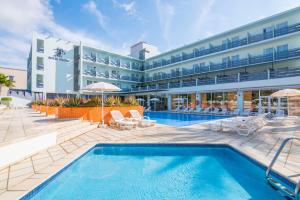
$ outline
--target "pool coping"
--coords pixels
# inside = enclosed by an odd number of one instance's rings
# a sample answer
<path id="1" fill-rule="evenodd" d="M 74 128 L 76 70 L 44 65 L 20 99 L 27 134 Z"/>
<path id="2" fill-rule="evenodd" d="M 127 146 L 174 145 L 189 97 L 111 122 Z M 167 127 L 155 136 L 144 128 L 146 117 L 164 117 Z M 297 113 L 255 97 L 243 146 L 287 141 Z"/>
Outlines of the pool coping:
<path id="1" fill-rule="evenodd" d="M 260 168 L 265 171 L 268 167 L 263 163 L 244 152 L 243 152 L 229 144 L 223 143 L 96 143 L 89 145 L 86 149 L 82 150 L 83 152 L 68 161 L 66 165 L 58 168 L 58 169 L 51 173 L 45 178 L 44 178 L 42 182 L 38 183 L 33 186 L 24 194 L 19 197 L 20 200 L 25 200 L 30 199 L 33 197 L 50 183 L 58 176 L 70 167 L 77 161 L 94 149 L 94 148 L 104 146 L 127 146 L 136 147 L 140 146 L 140 147 L 144 146 L 153 147 L 165 146 L 174 147 L 178 146 L 195 147 L 214 147 L 227 148 L 245 158 L 250 162 L 256 165 Z M 285 184 L 292 188 L 296 188 L 296 183 L 291 179 L 290 179 L 278 171 L 273 169 L 269 173 L 281 181 Z"/>
<path id="2" fill-rule="evenodd" d="M 172 112 L 166 111 L 151 111 L 149 112 L 157 113 L 163 113 L 180 114 L 194 115 L 199 116 L 211 116 L 218 117 L 222 117 L 224 118 L 210 120 L 202 122 L 198 122 L 186 125 L 178 126 L 174 126 L 166 124 L 157 123 L 157 124 L 169 127 L 175 127 L 180 129 L 181 128 L 187 128 L 191 126 L 202 124 L 208 124 L 212 122 L 215 122 L 230 118 L 237 117 L 236 115 L 215 115 L 211 114 L 191 113 Z M 240 116 L 238 117 L 242 117 L 244 116 Z M 146 111 L 148 112 L 150 111 Z"/>

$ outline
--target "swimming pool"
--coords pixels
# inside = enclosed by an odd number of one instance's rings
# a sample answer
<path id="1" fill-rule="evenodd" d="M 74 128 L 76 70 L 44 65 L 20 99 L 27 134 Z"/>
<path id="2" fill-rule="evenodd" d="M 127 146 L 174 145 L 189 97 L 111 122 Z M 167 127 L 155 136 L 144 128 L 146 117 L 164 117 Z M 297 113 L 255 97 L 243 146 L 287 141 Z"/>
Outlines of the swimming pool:
<path id="1" fill-rule="evenodd" d="M 167 145 L 159 144 L 99 144 L 48 180 L 23 197 L 22 200 L 35 199 L 54 199 L 58 200 L 62 199 L 110 199 L 114 200 L 123 199 L 127 199 L 131 200 L 136 199 L 187 199 L 191 200 L 196 199 L 220 199 L 224 200 L 253 199 L 284 199 L 279 193 L 266 183 L 264 175 L 265 169 L 249 158 L 241 154 L 227 145 L 177 145 L 171 144 Z"/>
<path id="2" fill-rule="evenodd" d="M 208 121 L 221 119 L 228 118 L 228 116 L 220 116 L 206 115 L 190 114 L 180 113 L 160 112 L 145 112 L 144 116 L 149 116 L 151 120 L 152 119 L 157 121 L 157 123 L 162 124 L 173 126 L 186 126 L 195 124 L 199 123 L 208 122 Z"/>

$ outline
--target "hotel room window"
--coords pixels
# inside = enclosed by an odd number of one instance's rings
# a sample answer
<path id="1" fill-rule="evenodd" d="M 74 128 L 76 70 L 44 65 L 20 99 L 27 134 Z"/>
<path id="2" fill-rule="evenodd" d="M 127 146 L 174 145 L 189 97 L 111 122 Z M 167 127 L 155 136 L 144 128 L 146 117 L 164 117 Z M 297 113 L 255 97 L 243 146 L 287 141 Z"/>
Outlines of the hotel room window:
<path id="1" fill-rule="evenodd" d="M 38 39 L 37 40 L 37 52 L 42 53 L 44 53 L 44 40 Z"/>

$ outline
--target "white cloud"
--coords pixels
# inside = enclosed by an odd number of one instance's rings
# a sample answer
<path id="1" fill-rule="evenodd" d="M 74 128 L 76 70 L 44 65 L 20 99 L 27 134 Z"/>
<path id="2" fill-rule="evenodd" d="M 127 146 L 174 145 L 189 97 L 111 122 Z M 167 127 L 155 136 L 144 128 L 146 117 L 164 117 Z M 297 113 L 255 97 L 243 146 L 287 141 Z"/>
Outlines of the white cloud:
<path id="1" fill-rule="evenodd" d="M 112 0 L 114 7 L 117 7 L 123 9 L 126 13 L 126 14 L 130 15 L 134 15 L 136 12 L 136 5 L 134 1 L 127 3 L 121 3 L 116 0 Z"/>
<path id="2" fill-rule="evenodd" d="M 106 43 L 92 36 L 85 31 L 80 29 L 72 30 L 64 27 L 56 23 L 54 19 L 51 7 L 48 1 L 40 0 L 25 0 L 21 1 L 17 0 L 11 0 L 1 4 L 0 9 L 0 66 L 2 65 L 11 67 L 26 68 L 26 59 L 29 53 L 32 34 L 34 32 L 46 33 L 59 38 L 75 42 L 83 41 L 84 43 L 109 50 L 115 50 L 124 53 L 124 49 L 115 49 Z M 93 10 L 97 13 L 97 9 L 91 3 L 89 8 Z"/>
<path id="3" fill-rule="evenodd" d="M 167 45 L 167 48 L 171 47 L 170 46 L 170 32 L 173 19 L 173 18 L 175 14 L 175 9 L 171 4 L 164 2 L 159 1 L 161 0 L 156 0 L 155 3 L 156 8 L 158 13 L 158 17 L 162 31 L 163 37 Z"/>
<path id="4" fill-rule="evenodd" d="M 212 17 L 213 13 L 212 8 L 213 8 L 215 1 L 216 0 L 209 0 L 207 3 L 206 1 L 203 7 L 200 11 L 194 23 L 194 29 L 192 33 L 196 35 L 200 35 L 201 32 L 204 32 L 202 31 L 206 29 L 204 27 L 208 21 L 214 17 Z M 209 36 L 212 31 L 208 31 L 210 32 L 206 32 L 205 35 L 206 37 Z"/>
<path id="5" fill-rule="evenodd" d="M 108 29 L 105 21 L 106 21 L 105 17 L 102 13 L 97 7 L 97 3 L 96 5 L 95 1 L 92 0 L 82 6 L 83 8 L 84 9 L 88 11 L 89 13 L 95 16 L 98 22 L 102 29 L 106 32 L 108 32 Z"/>

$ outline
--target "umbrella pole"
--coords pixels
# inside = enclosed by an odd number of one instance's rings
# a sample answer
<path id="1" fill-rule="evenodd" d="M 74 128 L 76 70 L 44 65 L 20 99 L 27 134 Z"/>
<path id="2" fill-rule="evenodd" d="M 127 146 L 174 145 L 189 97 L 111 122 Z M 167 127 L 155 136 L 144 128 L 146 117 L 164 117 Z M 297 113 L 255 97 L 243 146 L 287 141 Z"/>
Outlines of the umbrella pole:
<path id="1" fill-rule="evenodd" d="M 101 106 L 102 104 L 101 108 L 102 110 L 101 109 L 102 119 L 102 127 L 104 127 L 104 119 L 103 106 L 103 90 L 102 93 L 102 101 Z"/>
<path id="2" fill-rule="evenodd" d="M 290 115 L 289 106 L 290 106 L 289 103 L 289 97 L 287 97 L 287 101 L 288 113 L 288 117 Z"/>

